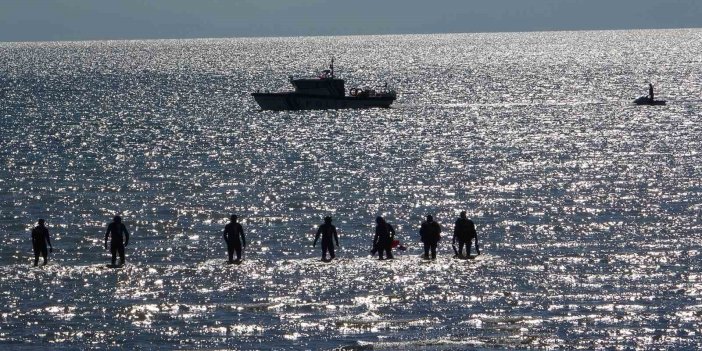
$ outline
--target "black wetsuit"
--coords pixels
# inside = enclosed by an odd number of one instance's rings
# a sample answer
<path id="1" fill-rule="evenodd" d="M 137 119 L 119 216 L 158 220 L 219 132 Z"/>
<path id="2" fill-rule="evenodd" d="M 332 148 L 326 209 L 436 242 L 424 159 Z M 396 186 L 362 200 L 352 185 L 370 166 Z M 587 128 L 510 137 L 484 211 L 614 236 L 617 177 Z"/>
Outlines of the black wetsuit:
<path id="1" fill-rule="evenodd" d="M 376 225 L 375 232 L 374 241 L 374 250 L 377 250 L 379 254 L 379 258 L 382 260 L 385 251 L 387 259 L 393 259 L 392 250 L 392 243 L 394 239 L 395 233 L 394 229 L 388 222 L 383 222 Z"/>
<path id="2" fill-rule="evenodd" d="M 437 222 L 434 221 L 430 222 L 424 222 L 421 224 L 420 233 L 421 240 L 424 244 L 424 257 L 429 259 L 429 255 L 431 251 L 431 258 L 434 259 L 436 258 L 436 253 L 437 245 L 440 239 L 441 227 Z"/>
<path id="3" fill-rule="evenodd" d="M 120 260 L 120 264 L 125 264 L 125 246 L 127 246 L 129 241 L 129 233 L 124 224 L 120 222 L 113 222 L 108 225 L 107 230 L 105 236 L 105 241 L 111 237 L 111 244 L 110 249 L 112 257 L 111 260 L 114 266 L 116 262 L 116 255 L 119 254 Z"/>
<path id="4" fill-rule="evenodd" d="M 651 102 L 655 101 L 654 100 L 654 90 L 652 84 L 649 84 L 649 97 Z"/>
<path id="5" fill-rule="evenodd" d="M 322 239 L 321 243 L 322 251 L 322 259 L 326 260 L 327 253 L 328 251 L 331 259 L 335 259 L 335 253 L 332 239 L 335 241 L 337 246 L 339 245 L 339 241 L 337 231 L 335 226 L 329 223 L 323 223 L 318 229 L 314 242 L 315 245 L 321 235 Z"/>
<path id="6" fill-rule="evenodd" d="M 480 253 L 478 243 L 477 235 L 474 223 L 470 220 L 466 218 L 458 218 L 455 224 L 454 233 L 454 240 L 457 240 L 459 245 L 458 254 L 462 256 L 464 244 L 466 247 L 466 255 L 470 255 L 471 246 L 474 238 L 475 240 L 476 251 L 478 254 Z"/>
<path id="7" fill-rule="evenodd" d="M 47 264 L 48 260 L 48 246 L 51 246 L 50 241 L 49 232 L 47 228 L 43 225 L 39 225 L 34 228 L 31 233 L 32 239 L 32 244 L 35 258 L 34 262 L 34 266 L 38 265 L 39 256 L 41 255 L 44 260 L 44 264 Z"/>
<path id="8" fill-rule="evenodd" d="M 240 223 L 230 222 L 225 226 L 224 233 L 224 239 L 227 244 L 227 247 L 229 262 L 233 262 L 233 255 L 236 251 L 237 261 L 241 260 L 242 248 L 246 246 L 245 236 L 244 233 L 243 228 Z"/>

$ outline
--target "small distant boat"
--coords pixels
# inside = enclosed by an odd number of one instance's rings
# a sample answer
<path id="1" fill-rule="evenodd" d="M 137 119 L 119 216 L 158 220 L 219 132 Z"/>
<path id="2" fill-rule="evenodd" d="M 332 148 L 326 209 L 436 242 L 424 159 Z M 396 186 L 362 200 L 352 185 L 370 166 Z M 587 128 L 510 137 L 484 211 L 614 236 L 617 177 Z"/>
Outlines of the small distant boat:
<path id="1" fill-rule="evenodd" d="M 396 91 L 388 89 L 387 84 L 381 88 L 349 88 L 349 95 L 346 95 L 344 79 L 334 78 L 333 58 L 329 70 L 322 71 L 318 78 L 304 79 L 294 79 L 290 76 L 290 82 L 294 87 L 296 91 L 282 92 L 256 92 L 251 94 L 262 110 L 307 110 L 375 108 L 373 107 L 388 108 L 396 98 Z"/>
<path id="2" fill-rule="evenodd" d="M 666 105 L 666 101 L 664 100 L 653 100 L 648 96 L 642 96 L 632 101 L 637 105 Z"/>

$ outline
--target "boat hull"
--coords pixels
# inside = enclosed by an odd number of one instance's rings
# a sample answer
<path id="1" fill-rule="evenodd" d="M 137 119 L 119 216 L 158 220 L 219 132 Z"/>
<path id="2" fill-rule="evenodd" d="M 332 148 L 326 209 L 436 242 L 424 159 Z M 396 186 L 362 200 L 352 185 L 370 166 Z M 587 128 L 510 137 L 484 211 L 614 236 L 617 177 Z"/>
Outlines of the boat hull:
<path id="1" fill-rule="evenodd" d="M 273 110 L 277 111 L 288 110 L 313 110 L 336 109 L 353 109 L 376 108 L 389 108 L 396 98 L 392 96 L 358 97 L 348 96 L 339 97 L 329 96 L 310 95 L 295 93 L 252 93 L 252 95 L 262 110 Z"/>
<path id="2" fill-rule="evenodd" d="M 664 100 L 652 100 L 648 97 L 646 96 L 642 96 L 634 100 L 635 105 L 652 105 L 657 106 L 662 105 L 666 105 L 666 101 Z"/>

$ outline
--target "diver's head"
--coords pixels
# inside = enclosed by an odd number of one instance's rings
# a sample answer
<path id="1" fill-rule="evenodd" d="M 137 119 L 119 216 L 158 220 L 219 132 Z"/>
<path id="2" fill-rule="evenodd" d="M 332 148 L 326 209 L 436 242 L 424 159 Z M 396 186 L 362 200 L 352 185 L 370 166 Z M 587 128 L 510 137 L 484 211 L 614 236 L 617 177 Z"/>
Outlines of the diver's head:
<path id="1" fill-rule="evenodd" d="M 432 222 L 433 220 L 433 216 L 431 215 L 427 215 L 426 217 L 426 221 L 428 222 Z"/>
<path id="2" fill-rule="evenodd" d="M 379 224 L 384 222 L 384 221 L 383 217 L 379 216 L 377 217 L 376 218 L 376 223 Z"/>
<path id="3" fill-rule="evenodd" d="M 119 215 L 115 215 L 117 216 L 114 216 L 113 221 L 116 223 L 121 223 L 122 220 L 120 216 Z"/>
<path id="4" fill-rule="evenodd" d="M 332 217 L 330 216 L 326 216 L 324 219 L 325 223 L 330 224 L 332 221 Z"/>
<path id="5" fill-rule="evenodd" d="M 236 222 L 238 218 L 238 216 L 236 215 L 231 215 L 230 217 L 230 221 L 232 222 Z"/>
<path id="6" fill-rule="evenodd" d="M 42 226 L 45 224 L 45 220 L 43 219 L 39 219 L 38 222 L 39 225 Z"/>
<path id="7" fill-rule="evenodd" d="M 462 211 L 461 213 L 460 211 L 460 217 L 462 218 L 466 218 L 466 211 Z"/>

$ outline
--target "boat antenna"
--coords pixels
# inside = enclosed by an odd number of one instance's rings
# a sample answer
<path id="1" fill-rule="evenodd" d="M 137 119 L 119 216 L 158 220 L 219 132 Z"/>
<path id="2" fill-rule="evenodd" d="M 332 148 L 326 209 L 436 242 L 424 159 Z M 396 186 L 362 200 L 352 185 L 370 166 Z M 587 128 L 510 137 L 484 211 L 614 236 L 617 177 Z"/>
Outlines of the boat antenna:
<path id="1" fill-rule="evenodd" d="M 330 67 L 331 73 L 331 78 L 334 78 L 334 58 L 332 55 Z"/>

